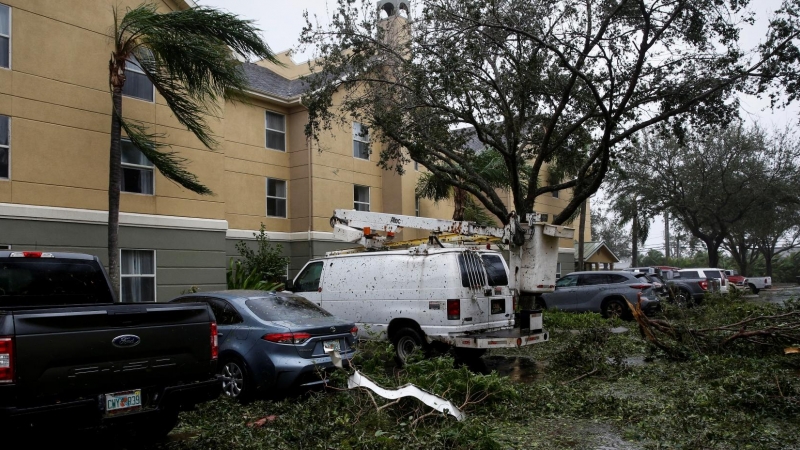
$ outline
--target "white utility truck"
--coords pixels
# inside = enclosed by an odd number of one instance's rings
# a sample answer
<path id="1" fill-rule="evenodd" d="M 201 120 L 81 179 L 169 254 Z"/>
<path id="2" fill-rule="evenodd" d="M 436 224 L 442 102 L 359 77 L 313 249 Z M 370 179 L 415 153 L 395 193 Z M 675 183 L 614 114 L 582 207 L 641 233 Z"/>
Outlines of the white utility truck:
<path id="1" fill-rule="evenodd" d="M 358 325 L 360 337 L 368 339 L 388 339 L 394 344 L 398 359 L 404 361 L 414 350 L 435 347 L 452 347 L 461 357 L 478 357 L 491 348 L 519 347 L 547 341 L 548 333 L 542 329 L 541 311 L 523 308 L 519 313 L 519 323 L 515 322 L 518 298 L 533 306 L 534 295 L 554 291 L 559 238 L 573 238 L 573 229 L 534 221 L 539 215 L 529 215 L 527 224 L 521 224 L 513 214 L 507 227 L 480 227 L 470 222 L 445 220 L 350 210 L 336 210 L 331 220 L 335 237 L 342 241 L 361 244 L 361 249 L 329 252 L 325 257 L 309 261 L 292 283 L 292 290 L 339 317 L 355 321 Z M 443 246 L 442 241 L 457 238 L 496 242 L 510 248 L 510 265 L 506 263 L 500 252 L 466 246 Z M 393 236 L 403 228 L 423 229 L 432 233 L 428 240 L 403 250 L 390 249 L 407 243 L 393 242 Z"/>

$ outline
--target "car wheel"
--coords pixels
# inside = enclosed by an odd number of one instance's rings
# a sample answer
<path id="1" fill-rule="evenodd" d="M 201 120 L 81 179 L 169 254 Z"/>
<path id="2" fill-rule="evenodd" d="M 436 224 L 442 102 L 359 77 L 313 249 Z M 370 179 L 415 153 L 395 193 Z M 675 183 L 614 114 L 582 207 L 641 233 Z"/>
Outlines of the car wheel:
<path id="1" fill-rule="evenodd" d="M 223 383 L 222 388 L 223 393 L 227 396 L 241 401 L 246 399 L 250 395 L 251 388 L 245 364 L 240 360 L 236 358 L 224 359 L 220 366 L 219 372 L 222 376 Z"/>
<path id="2" fill-rule="evenodd" d="M 393 337 L 393 342 L 395 349 L 397 361 L 401 364 L 405 364 L 406 359 L 416 352 L 426 350 L 425 341 L 420 331 L 416 329 L 408 327 L 405 327 L 398 330 Z"/>
<path id="3" fill-rule="evenodd" d="M 487 351 L 487 349 L 463 348 L 453 347 L 453 353 L 456 359 L 465 360 L 473 360 L 481 358 Z"/>
<path id="4" fill-rule="evenodd" d="M 690 292 L 681 288 L 675 295 L 675 303 L 680 306 L 690 306 L 694 303 Z"/>
<path id="5" fill-rule="evenodd" d="M 759 289 L 755 287 L 755 285 L 751 283 L 751 284 L 747 285 L 749 286 L 750 290 L 753 294 L 758 294 L 760 290 Z"/>
<path id="6" fill-rule="evenodd" d="M 603 308 L 603 316 L 607 318 L 619 317 L 622 318 L 628 318 L 629 314 L 629 310 L 627 306 L 623 300 L 614 298 L 607 300 Z"/>

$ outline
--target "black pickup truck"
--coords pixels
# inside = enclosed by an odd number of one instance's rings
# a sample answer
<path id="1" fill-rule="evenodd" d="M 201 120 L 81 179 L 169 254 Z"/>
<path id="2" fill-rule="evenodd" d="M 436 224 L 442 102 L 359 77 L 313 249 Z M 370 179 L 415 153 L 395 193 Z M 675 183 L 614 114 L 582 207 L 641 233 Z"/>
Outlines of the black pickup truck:
<path id="1" fill-rule="evenodd" d="M 120 429 L 139 437 L 156 438 L 166 435 L 176 424 L 179 412 L 218 397 L 222 382 L 215 376 L 218 350 L 216 323 L 206 304 L 116 303 L 107 275 L 97 257 L 84 254 L 0 251 L 0 430 L 49 430 L 55 427 Z"/>

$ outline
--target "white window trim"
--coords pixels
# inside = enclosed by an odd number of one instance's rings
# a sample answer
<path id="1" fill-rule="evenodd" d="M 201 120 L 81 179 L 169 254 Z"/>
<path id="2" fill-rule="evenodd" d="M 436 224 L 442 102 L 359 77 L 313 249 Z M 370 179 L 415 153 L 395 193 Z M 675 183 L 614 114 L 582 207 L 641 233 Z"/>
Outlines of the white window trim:
<path id="1" fill-rule="evenodd" d="M 266 149 L 283 153 L 287 153 L 287 125 L 286 114 L 279 112 L 271 110 L 265 110 L 265 131 L 264 135 L 265 141 L 265 147 Z M 268 146 L 268 141 L 266 135 L 266 131 L 271 131 L 275 132 L 282 133 L 284 138 L 284 150 L 272 148 Z M 267 125 L 267 113 L 270 113 L 282 116 L 284 119 L 284 131 L 282 131 L 270 128 Z"/>
<path id="2" fill-rule="evenodd" d="M 363 123 L 353 121 L 352 127 L 353 141 L 357 141 L 362 143 L 366 143 L 369 147 L 370 141 L 369 131 L 366 140 L 355 134 L 355 126 L 357 123 L 360 127 L 364 127 Z M 361 158 L 353 154 L 353 158 L 364 161 L 370 161 L 370 156 L 368 153 L 367 158 Z"/>
<path id="3" fill-rule="evenodd" d="M 420 217 L 421 213 L 421 198 L 417 196 L 415 198 L 415 213 L 416 217 Z"/>
<path id="4" fill-rule="evenodd" d="M 121 162 L 121 167 L 123 168 L 128 167 L 138 169 L 148 169 L 153 171 L 153 178 L 152 194 L 143 193 L 126 191 L 122 190 L 122 186 L 120 186 L 120 192 L 126 194 L 147 196 L 152 197 L 156 195 L 156 169 L 154 165 L 148 166 L 144 165 Z M 125 138 L 121 138 L 120 142 L 125 141 L 131 142 L 130 140 Z M 121 155 L 121 148 L 120 150 L 120 157 Z M 10 163 L 10 157 L 9 159 L 9 165 Z M 122 179 L 119 180 L 122 182 Z"/>
<path id="5" fill-rule="evenodd" d="M 8 150 L 8 177 L 0 177 L 0 180 L 11 180 L 12 175 L 11 172 L 12 163 L 11 165 L 12 156 L 10 146 L 11 148 L 12 125 L 11 127 L 12 121 L 10 116 L 0 115 L 8 118 L 8 145 L 0 144 L 0 148 L 4 148 Z"/>
<path id="6" fill-rule="evenodd" d="M 371 211 L 371 187 L 369 186 L 358 185 L 354 184 L 354 192 L 353 209 L 356 209 L 356 204 L 360 204 L 362 205 L 366 204 L 368 208 L 368 211 Z M 358 187 L 367 188 L 368 197 L 368 201 L 366 202 L 359 202 L 355 201 L 355 188 Z"/>
<path id="7" fill-rule="evenodd" d="M 266 194 L 265 199 L 273 198 L 278 199 L 282 199 L 286 201 L 286 207 L 285 216 L 277 216 L 269 215 L 268 210 L 268 205 L 265 204 L 266 213 L 266 217 L 280 219 L 288 219 L 289 206 L 288 201 L 288 181 L 286 180 L 276 178 L 266 177 L 265 182 Z M 280 181 L 284 182 L 285 186 L 285 197 L 281 197 L 271 196 L 267 193 L 269 192 L 268 185 L 269 180 Z"/>
<path id="8" fill-rule="evenodd" d="M 151 83 L 153 92 L 152 99 L 153 100 L 149 100 L 138 97 L 127 95 L 123 93 L 123 97 L 130 98 L 136 100 L 143 101 L 149 103 L 155 103 L 156 95 L 156 90 L 154 84 Z M 144 71 L 136 64 L 130 64 L 129 65 L 130 61 L 126 61 L 125 70 L 128 71 L 128 70 L 144 75 L 146 75 Z"/>
<path id="9" fill-rule="evenodd" d="M 0 244 L 0 250 L 11 250 L 12 248 L 11 244 Z"/>
<path id="10" fill-rule="evenodd" d="M 8 67 L 0 67 L 0 69 L 5 70 L 12 70 L 13 40 L 12 33 L 13 35 L 13 8 L 9 5 L 4 4 L 6 3 L 0 3 L 2 5 L 8 7 L 9 12 L 9 16 L 8 20 L 9 24 L 9 33 L 7 36 L 3 35 L 0 35 L 9 39 L 9 54 Z"/>
<path id="11" fill-rule="evenodd" d="M 562 266 L 561 262 L 557 262 L 556 273 L 556 279 L 557 279 L 561 278 Z"/>
<path id="12" fill-rule="evenodd" d="M 122 303 L 122 278 L 154 278 L 154 295 L 155 303 L 158 303 L 157 264 L 157 251 L 154 249 L 130 248 L 119 248 L 119 264 L 118 268 L 120 276 L 119 290 L 118 295 L 118 301 Z M 124 275 L 122 272 L 122 250 L 129 251 L 149 251 L 153 253 L 153 269 L 154 273 L 152 275 L 148 274 L 130 274 Z"/>

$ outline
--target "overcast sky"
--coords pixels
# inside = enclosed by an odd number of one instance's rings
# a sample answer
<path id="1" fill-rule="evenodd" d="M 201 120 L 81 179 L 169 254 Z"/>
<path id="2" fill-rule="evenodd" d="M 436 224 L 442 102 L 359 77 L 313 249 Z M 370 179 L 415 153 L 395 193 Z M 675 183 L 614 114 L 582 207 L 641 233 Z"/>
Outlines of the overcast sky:
<path id="1" fill-rule="evenodd" d="M 302 28 L 305 24 L 302 13 L 307 10 L 312 17 L 316 15 L 322 23 L 327 23 L 326 18 L 330 16 L 329 12 L 336 4 L 336 0 L 195 0 L 199 4 L 227 10 L 240 16 L 254 21 L 263 32 L 263 36 L 273 51 L 278 52 L 296 48 Z M 782 128 L 788 125 L 797 125 L 800 107 L 794 106 L 787 110 L 770 111 L 768 102 L 754 98 L 742 98 L 742 117 L 751 122 L 758 122 L 766 128 Z M 763 39 L 770 14 L 780 6 L 780 0 L 756 0 L 751 2 L 750 8 L 756 15 L 757 21 L 755 25 L 744 30 L 742 36 L 742 48 L 750 48 Z M 664 238 L 664 221 L 658 217 L 656 221 L 651 227 L 651 233 L 645 247 L 663 250 Z M 310 55 L 307 53 L 295 55 L 295 62 L 307 60 Z M 596 200 L 602 201 L 602 190 Z"/>

